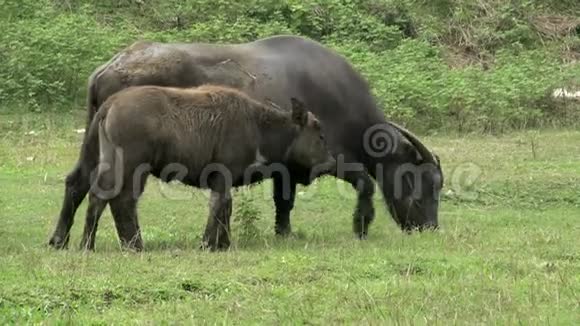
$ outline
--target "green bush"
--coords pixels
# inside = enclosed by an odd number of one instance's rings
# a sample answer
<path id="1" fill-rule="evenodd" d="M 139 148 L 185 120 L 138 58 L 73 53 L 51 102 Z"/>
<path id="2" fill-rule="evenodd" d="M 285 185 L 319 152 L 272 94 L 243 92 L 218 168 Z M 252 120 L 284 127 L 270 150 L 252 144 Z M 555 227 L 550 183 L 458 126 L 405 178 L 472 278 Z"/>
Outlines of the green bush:
<path id="1" fill-rule="evenodd" d="M 116 52 L 138 39 L 146 39 L 169 42 L 242 42 L 277 34 L 299 34 L 318 40 L 347 57 L 369 81 L 387 116 L 397 121 L 411 124 L 414 128 L 433 129 L 454 127 L 459 130 L 497 131 L 538 125 L 548 122 L 568 123 L 579 120 L 577 110 L 568 106 L 565 113 L 549 96 L 553 88 L 579 83 L 580 69 L 578 65 L 564 65 L 578 52 L 580 40 L 572 27 L 568 34 L 545 37 L 533 23 L 534 17 L 545 14 L 573 17 L 577 9 L 574 1 L 458 0 L 305 0 L 251 0 L 240 2 L 229 0 L 107 0 L 99 1 L 77 0 L 0 0 L 0 63 L 0 99 L 3 108 L 10 106 L 25 106 L 36 111 L 52 107 L 67 108 L 81 106 L 84 101 L 87 78 L 96 67 L 105 62 Z M 448 57 L 451 51 L 468 63 L 459 65 Z"/>
<path id="2" fill-rule="evenodd" d="M 551 91 L 575 76 L 579 76 L 580 66 L 564 71 L 555 54 L 545 51 L 533 50 L 517 53 L 509 51 L 500 51 L 497 55 L 494 67 L 488 71 L 474 66 L 461 69 L 450 69 L 442 59 L 440 50 L 423 41 L 407 40 L 395 49 L 377 53 L 365 50 L 364 44 L 353 44 L 341 47 L 337 45 L 337 50 L 345 54 L 369 80 L 388 117 L 396 120 L 414 123 L 416 128 L 433 129 L 451 126 L 461 130 L 500 131 L 506 129 L 536 126 L 549 119 L 551 101 L 549 97 Z"/>
<path id="3" fill-rule="evenodd" d="M 121 45 L 131 41 L 133 36 L 115 32 L 98 24 L 90 17 L 82 14 L 74 15 L 57 14 L 50 18 L 45 14 L 31 19 L 5 20 L 1 23 L 0 44 L 2 44 L 2 70 L 0 70 L 0 101 L 24 103 L 31 108 L 38 109 L 46 105 L 64 105 L 69 104 L 84 95 L 84 90 L 88 76 L 96 67 L 109 59 L 112 53 L 120 49 Z"/>
<path id="4" fill-rule="evenodd" d="M 237 202 L 234 213 L 235 221 L 238 225 L 236 228 L 239 242 L 244 244 L 252 241 L 259 237 L 261 232 L 257 225 L 261 218 L 260 211 L 256 205 L 255 201 L 251 194 L 248 193 L 248 188 L 240 190 L 238 193 L 240 198 Z"/>

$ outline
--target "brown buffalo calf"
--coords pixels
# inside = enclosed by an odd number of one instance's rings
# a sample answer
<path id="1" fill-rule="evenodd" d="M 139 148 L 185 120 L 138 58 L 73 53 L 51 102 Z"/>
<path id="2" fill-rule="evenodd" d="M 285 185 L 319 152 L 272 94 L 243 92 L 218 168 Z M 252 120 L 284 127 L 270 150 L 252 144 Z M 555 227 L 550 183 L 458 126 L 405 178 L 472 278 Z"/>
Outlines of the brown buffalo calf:
<path id="1" fill-rule="evenodd" d="M 302 102 L 292 97 L 292 111 L 288 112 L 265 106 L 237 90 L 220 86 L 205 85 L 197 88 L 182 89 L 153 86 L 143 86 L 127 88 L 110 97 L 100 108 L 88 131 L 89 143 L 99 143 L 99 156 L 97 174 L 92 181 L 85 226 L 81 248 L 93 250 L 98 221 L 106 205 L 110 205 L 120 239 L 123 245 L 139 251 L 143 248 L 136 211 L 137 202 L 144 189 L 147 176 L 151 174 L 166 182 L 176 180 L 194 187 L 211 190 L 210 211 L 202 245 L 211 249 L 225 249 L 229 247 L 229 230 L 232 201 L 230 192 L 231 188 L 256 182 L 265 178 L 273 166 L 277 167 L 276 173 L 284 173 L 283 167 L 290 165 L 303 167 L 312 170 L 328 171 L 337 163 L 327 149 L 317 118 L 305 108 Z"/>

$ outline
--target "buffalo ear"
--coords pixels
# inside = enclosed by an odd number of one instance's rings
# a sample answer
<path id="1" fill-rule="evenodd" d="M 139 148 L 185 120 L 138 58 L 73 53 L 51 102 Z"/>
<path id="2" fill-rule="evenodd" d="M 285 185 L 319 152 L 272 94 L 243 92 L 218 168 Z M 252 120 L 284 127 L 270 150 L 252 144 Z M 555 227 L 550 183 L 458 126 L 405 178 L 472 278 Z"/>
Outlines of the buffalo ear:
<path id="1" fill-rule="evenodd" d="M 305 106 L 305 104 L 301 101 L 293 97 L 291 98 L 292 110 L 292 121 L 296 124 L 301 127 L 303 127 L 307 124 L 308 118 L 308 111 Z"/>

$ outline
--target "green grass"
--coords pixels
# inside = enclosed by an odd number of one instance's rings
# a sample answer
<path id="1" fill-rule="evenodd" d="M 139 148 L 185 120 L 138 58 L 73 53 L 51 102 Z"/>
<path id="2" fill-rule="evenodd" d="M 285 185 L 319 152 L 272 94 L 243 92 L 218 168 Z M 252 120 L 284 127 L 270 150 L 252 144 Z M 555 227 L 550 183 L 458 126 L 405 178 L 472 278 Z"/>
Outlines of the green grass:
<path id="1" fill-rule="evenodd" d="M 367 241 L 356 241 L 351 231 L 351 216 L 356 197 L 347 185 L 328 178 L 300 191 L 292 217 L 294 235 L 288 239 L 277 239 L 273 234 L 273 208 L 269 182 L 246 193 L 236 193 L 235 209 L 241 208 L 241 197 L 254 199 L 250 202 L 259 213 L 254 237 L 242 232 L 238 215 L 233 218 L 234 243 L 231 252 L 210 254 L 197 249 L 207 212 L 207 193 L 177 185 L 162 185 L 152 178 L 139 207 L 146 252 L 138 254 L 120 252 L 109 210 L 103 215 L 95 253 L 83 254 L 77 250 L 84 217 L 85 203 L 79 210 L 73 230 L 70 250 L 61 252 L 50 250 L 45 246 L 54 226 L 63 195 L 63 179 L 75 161 L 82 135 L 74 132 L 85 125 L 82 111 L 71 114 L 2 114 L 0 122 L 0 323 L 145 323 L 176 322 L 182 324 L 301 324 L 363 323 L 368 324 L 580 324 L 580 132 L 576 130 L 550 130 L 518 132 L 500 136 L 469 136 L 435 135 L 424 138 L 441 157 L 445 169 L 446 187 L 440 215 L 441 232 L 409 235 L 401 234 L 386 212 L 379 196 L 375 198 L 377 217 Z"/>

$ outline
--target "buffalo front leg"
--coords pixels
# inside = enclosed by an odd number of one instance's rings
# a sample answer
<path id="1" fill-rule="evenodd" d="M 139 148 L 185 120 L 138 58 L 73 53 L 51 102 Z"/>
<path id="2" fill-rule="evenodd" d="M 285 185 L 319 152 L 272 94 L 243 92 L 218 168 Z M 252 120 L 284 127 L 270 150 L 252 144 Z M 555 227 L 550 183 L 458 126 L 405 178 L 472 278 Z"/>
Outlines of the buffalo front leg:
<path id="1" fill-rule="evenodd" d="M 90 171 L 86 164 L 81 160 L 67 176 L 65 182 L 65 187 L 64 196 L 58 222 L 52 236 L 49 241 L 49 245 L 57 249 L 65 249 L 68 245 L 70 232 L 73 222 L 75 213 L 85 197 L 90 187 Z"/>
<path id="2" fill-rule="evenodd" d="M 228 249 L 230 245 L 230 241 L 229 237 L 230 231 L 230 219 L 232 211 L 232 200 L 230 191 L 216 191 L 212 190 L 211 194 L 210 203 L 209 216 L 203 238 L 202 247 L 204 249 L 210 249 L 211 251 Z"/>
<path id="3" fill-rule="evenodd" d="M 372 200 L 375 190 L 375 184 L 371 178 L 362 167 L 355 163 L 340 163 L 344 165 L 342 167 L 339 163 L 339 168 L 336 172 L 335 176 L 351 184 L 353 188 L 357 191 L 357 202 L 355 210 L 353 214 L 353 230 L 356 236 L 360 239 L 366 239 L 370 223 L 374 220 L 375 212 Z"/>
<path id="4" fill-rule="evenodd" d="M 296 182 L 291 180 L 287 180 L 277 174 L 273 178 L 273 201 L 274 199 L 276 213 L 275 218 L 275 235 L 288 236 L 291 232 L 290 213 L 294 206 L 296 190 Z"/>
<path id="5" fill-rule="evenodd" d="M 358 172 L 347 176 L 347 179 L 355 189 L 358 197 L 356 207 L 353 216 L 353 230 L 359 239 L 365 239 L 368 235 L 368 230 L 370 223 L 374 220 L 375 214 L 374 206 L 372 200 L 375 190 L 375 185 L 373 181 L 366 172 Z"/>

